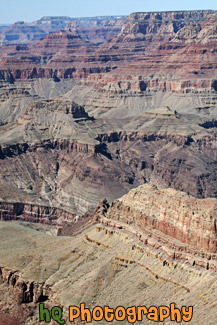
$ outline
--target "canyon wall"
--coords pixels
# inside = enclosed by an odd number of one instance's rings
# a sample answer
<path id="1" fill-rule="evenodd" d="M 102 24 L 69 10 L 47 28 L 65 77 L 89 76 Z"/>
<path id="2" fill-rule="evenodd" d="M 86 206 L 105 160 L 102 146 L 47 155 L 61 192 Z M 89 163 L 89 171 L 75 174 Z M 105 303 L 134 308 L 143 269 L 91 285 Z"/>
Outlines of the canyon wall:
<path id="1" fill-rule="evenodd" d="M 217 249 L 217 241 L 216 216 L 217 210 L 216 199 L 199 199 L 189 196 L 185 193 L 170 189 L 159 190 L 149 183 L 148 185 L 142 185 L 136 189 L 131 190 L 130 192 L 121 198 L 113 202 L 109 211 L 108 212 L 107 217 L 124 222 L 131 225 L 136 225 L 141 229 L 145 228 L 150 229 L 156 229 L 169 236 L 177 239 L 180 241 L 211 253 L 216 253 Z"/>
<path id="2" fill-rule="evenodd" d="M 173 260 L 186 260 L 186 262 L 194 266 L 200 266 L 215 271 L 217 270 L 217 227 L 217 204 L 216 199 L 197 199 L 188 195 L 185 193 L 168 188 L 161 191 L 151 184 L 146 184 L 132 190 L 121 198 L 114 201 L 102 217 L 101 222 L 112 229 L 124 231 L 137 237 L 141 243 L 147 245 L 165 253 L 167 257 Z"/>

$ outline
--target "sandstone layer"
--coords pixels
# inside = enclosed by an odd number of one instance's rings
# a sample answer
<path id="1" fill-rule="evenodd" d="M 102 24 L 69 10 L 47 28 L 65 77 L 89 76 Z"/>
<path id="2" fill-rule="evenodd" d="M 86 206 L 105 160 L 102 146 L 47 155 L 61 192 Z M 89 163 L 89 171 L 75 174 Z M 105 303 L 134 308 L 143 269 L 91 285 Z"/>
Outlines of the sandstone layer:
<path id="1" fill-rule="evenodd" d="M 143 236 L 142 241 L 149 245 L 158 247 L 166 251 L 171 258 L 184 258 L 190 256 L 189 263 L 195 265 L 197 262 L 190 255 L 197 255 L 206 259 L 199 261 L 205 267 L 217 270 L 216 266 L 217 258 L 217 231 L 216 227 L 217 217 L 217 203 L 216 199 L 197 199 L 182 192 L 171 189 L 158 190 L 155 186 L 150 184 L 146 185 L 142 185 L 137 188 L 132 190 L 120 199 L 113 201 L 106 214 L 107 218 L 136 227 L 142 230 L 138 237 Z M 145 237 L 140 234 L 145 234 Z"/>
<path id="2" fill-rule="evenodd" d="M 15 321 L 19 320 L 19 324 L 39 324 L 38 313 L 38 303 L 43 300 L 45 305 L 50 308 L 57 304 L 64 307 L 64 318 L 68 319 L 68 305 L 79 305 L 82 301 L 90 308 L 107 305 L 114 308 L 120 305 L 127 307 L 133 305 L 157 306 L 168 305 L 173 301 L 178 307 L 194 305 L 194 314 L 190 324 L 204 324 L 209 318 L 209 323 L 214 325 L 216 320 L 216 275 L 207 270 L 189 266 L 184 263 L 175 261 L 168 261 L 153 249 L 143 245 L 128 233 L 112 231 L 103 227 L 92 228 L 75 238 L 63 237 L 53 237 L 13 223 L 0 222 L 1 244 L 0 256 L 1 264 L 1 293 L 9 292 L 14 301 L 13 305 L 9 305 L 7 299 L 5 304 L 1 306 L 1 316 L 8 315 L 13 315 Z M 170 320 L 166 319 L 164 324 L 170 324 Z M 9 233 L 12 240 L 8 241 Z"/>

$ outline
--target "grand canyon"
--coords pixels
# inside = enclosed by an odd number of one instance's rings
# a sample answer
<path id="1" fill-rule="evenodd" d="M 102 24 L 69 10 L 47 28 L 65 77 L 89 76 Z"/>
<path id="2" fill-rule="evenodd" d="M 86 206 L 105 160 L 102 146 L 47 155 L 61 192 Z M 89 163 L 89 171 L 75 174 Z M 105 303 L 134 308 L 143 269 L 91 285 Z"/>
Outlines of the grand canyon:
<path id="1" fill-rule="evenodd" d="M 217 314 L 217 14 L 215 10 L 197 10 L 193 11 L 141 12 L 123 16 L 95 17 L 91 18 L 45 17 L 31 23 L 20 22 L 0 28 L 0 325 L 39 324 L 38 306 L 42 301 L 48 308 L 62 305 L 66 322 L 68 306 L 84 302 L 90 309 L 96 306 L 168 305 L 175 302 L 177 306 L 193 306 L 194 313 L 190 324 L 216 324 Z M 163 324 L 174 324 L 168 317 Z M 75 324 L 86 324 L 79 318 Z"/>

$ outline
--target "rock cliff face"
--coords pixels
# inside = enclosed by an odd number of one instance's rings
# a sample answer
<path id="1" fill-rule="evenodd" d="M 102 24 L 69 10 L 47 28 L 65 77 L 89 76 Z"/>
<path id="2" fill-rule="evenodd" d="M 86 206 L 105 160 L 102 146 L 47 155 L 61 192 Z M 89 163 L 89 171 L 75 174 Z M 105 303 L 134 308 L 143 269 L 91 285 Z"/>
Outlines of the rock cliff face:
<path id="1" fill-rule="evenodd" d="M 13 271 L 3 267 L 0 267 L 0 285 L 1 299 L 0 304 L 1 310 L 0 312 L 1 320 L 4 324 L 9 325 L 23 324 L 30 315 L 33 315 L 37 301 L 43 301 L 47 300 L 48 295 L 50 296 L 51 292 L 50 288 L 45 289 L 45 287 L 42 283 L 38 284 L 21 279 L 21 273 L 17 271 Z M 13 301 L 13 305 L 9 301 Z M 7 312 L 8 309 L 9 315 Z"/>
<path id="2" fill-rule="evenodd" d="M 32 302 L 35 303 L 45 301 L 47 300 L 47 297 L 51 297 L 54 294 L 50 288 L 42 283 L 35 284 L 34 282 L 30 282 L 23 280 L 20 276 L 19 272 L 14 272 L 7 269 L 3 267 L 0 267 L 0 282 L 2 283 L 6 282 L 9 286 L 13 287 L 13 291 L 16 297 L 17 302 L 19 305 Z"/>
<path id="3" fill-rule="evenodd" d="M 183 11 L 175 12 L 137 13 L 131 14 L 123 25 L 119 34 L 108 39 L 100 47 L 92 44 L 99 43 L 98 32 L 91 27 L 106 28 L 112 33 L 117 24 L 120 28 L 124 20 L 98 20 L 83 24 L 73 20 L 65 29 L 47 35 L 44 39 L 29 46 L 3 46 L 0 50 L 0 71 L 1 79 L 12 83 L 16 80 L 26 80 L 38 78 L 52 78 L 56 81 L 69 78 L 83 80 L 83 84 L 105 92 L 110 95 L 120 93 L 126 96 L 134 95 L 147 97 L 148 92 L 154 93 L 158 91 L 163 92 L 171 92 L 185 94 L 201 94 L 203 102 L 201 107 L 206 107 L 210 104 L 216 104 L 216 69 L 215 63 L 216 44 L 215 40 L 216 30 L 216 11 Z M 211 100 L 207 102 L 207 93 Z"/>
<path id="4" fill-rule="evenodd" d="M 77 25 L 77 31 L 82 38 L 95 44 L 99 44 L 103 43 L 108 39 L 118 34 L 121 30 L 123 24 L 127 18 L 127 17 L 122 16 L 124 17 L 98 17 L 91 19 L 87 20 L 89 19 L 83 20 L 82 18 L 76 21 Z M 65 28 L 69 28 L 71 24 L 70 22 L 69 25 Z M 74 22 L 71 23 L 74 24 Z"/>
<path id="5" fill-rule="evenodd" d="M 216 13 L 212 11 L 178 12 L 140 13 L 130 15 L 126 23 L 123 24 L 122 31 L 116 36 L 106 41 L 97 51 L 107 55 L 106 59 L 113 63 L 116 68 L 105 74 L 97 76 L 91 75 L 88 78 L 91 85 L 95 83 L 97 87 L 117 92 L 140 92 L 155 91 L 189 93 L 205 91 L 215 91 L 213 83 L 216 77 L 214 61 L 215 62 L 216 44 L 215 40 L 216 28 Z"/>
<path id="6" fill-rule="evenodd" d="M 177 307 L 193 305 L 194 309 L 192 324 L 204 324 L 209 316 L 209 323 L 214 325 L 216 320 L 213 308 L 216 303 L 216 273 L 200 267 L 193 262 L 197 256 L 192 257 L 192 265 L 186 262 L 186 252 L 184 259 L 168 259 L 159 249 L 146 245 L 138 238 L 122 228 L 117 229 L 101 224 L 91 228 L 75 238 L 65 237 L 55 237 L 21 226 L 16 223 L 10 223 L 0 222 L 0 231 L 2 248 L 0 252 L 1 267 L 0 272 L 0 291 L 3 302 L 0 302 L 1 310 L 1 319 L 7 319 L 12 324 L 23 323 L 32 325 L 39 324 L 38 312 L 39 302 L 44 302 L 46 307 L 51 308 L 56 305 L 64 306 L 63 317 L 68 325 L 68 305 L 78 306 L 83 301 L 88 308 L 107 305 L 115 308 L 120 305 L 120 293 L 122 297 L 122 306 L 127 307 L 134 305 L 139 306 L 160 306 L 163 300 L 167 307 L 173 300 Z M 126 288 L 126 277 L 129 284 Z M 14 244 L 19 242 L 19 248 Z M 200 310 L 204 310 L 202 317 Z M 9 235 L 11 240 L 7 241 Z M 13 304 L 9 303 L 13 299 Z M 210 264 L 214 261 L 210 260 Z"/>
<path id="7" fill-rule="evenodd" d="M 195 68 L 190 75 L 188 73 L 188 78 L 195 79 L 193 72 L 200 70 L 200 67 L 207 63 L 207 51 L 213 53 L 204 43 L 208 43 L 212 39 L 207 36 L 215 33 L 215 11 L 192 11 L 184 12 L 164 12 L 131 14 L 126 22 L 124 23 L 120 32 L 117 36 L 112 37 L 97 49 L 83 41 L 88 40 L 92 42 L 94 38 L 91 34 L 90 29 L 94 24 L 94 20 L 80 27 L 76 21 L 69 24 L 64 31 L 51 34 L 28 50 L 20 48 L 16 49 L 12 57 L 8 56 L 1 64 L 1 68 L 15 68 L 12 72 L 15 79 L 26 78 L 27 74 L 21 73 L 19 77 L 16 71 L 26 56 L 24 69 L 40 66 L 41 69 L 45 71 L 54 62 L 61 78 L 66 78 L 59 67 L 72 68 L 79 71 L 78 73 L 69 77 L 82 78 L 94 73 L 108 72 L 124 63 L 128 65 L 128 74 L 134 79 L 135 74 L 137 79 L 146 76 L 151 79 L 171 79 L 171 69 L 178 57 L 183 55 L 180 51 L 187 36 L 191 35 L 190 40 L 203 38 L 202 44 L 197 49 L 190 41 L 188 50 L 185 43 L 184 49 L 189 56 L 192 51 L 197 51 L 197 56 L 202 56 L 200 60 L 195 62 Z M 95 24 L 101 28 L 107 28 L 111 35 L 116 25 L 120 28 L 124 19 L 115 21 L 103 20 L 95 22 Z M 77 53 L 84 53 L 80 59 L 72 57 L 76 52 L 72 51 L 64 52 L 64 50 L 72 48 L 77 48 Z M 125 65 L 123 69 L 115 71 L 115 75 L 120 74 L 120 80 L 126 79 Z M 175 74 L 177 78 L 177 71 L 183 68 L 182 61 L 176 68 Z M 46 77 L 49 75 L 45 73 L 35 74 L 34 77 Z M 81 61 L 83 62 L 83 74 L 79 69 Z M 73 38 L 74 45 L 69 45 Z M 62 51 L 56 52 L 56 48 Z M 189 62 L 187 58 L 184 64 Z M 159 71 L 159 63 L 162 67 Z M 99 42 L 96 37 L 95 43 Z M 155 78 L 149 77 L 154 74 Z M 94 31 L 97 35 L 101 33 Z M 140 72 L 136 71 L 140 67 Z M 40 52 L 43 47 L 44 51 Z M 7 54 L 7 46 L 5 50 Z M 200 66 L 196 66 L 199 62 Z"/>
<path id="8" fill-rule="evenodd" d="M 217 204 L 216 199 L 196 199 L 184 193 L 172 189 L 158 190 L 154 185 L 144 185 L 132 190 L 127 194 L 121 198 L 113 202 L 106 215 L 109 218 L 123 222 L 130 225 L 134 225 L 143 230 L 155 231 L 156 230 L 170 237 L 172 237 L 186 244 L 190 247 L 194 247 L 199 250 L 204 250 L 205 252 L 217 254 L 217 231 L 216 227 L 217 217 Z"/>
<path id="9" fill-rule="evenodd" d="M 54 225 L 58 225 L 63 220 L 69 220 L 69 222 L 74 222 L 76 215 L 66 211 L 60 209 L 49 207 L 42 206 L 38 206 L 31 204 L 16 203 L 12 203 L 0 202 L 0 218 L 2 221 L 15 220 L 29 221 L 30 222 L 47 224 Z"/>
<path id="10" fill-rule="evenodd" d="M 52 78 L 56 83 L 64 79 L 81 80 L 82 87 L 85 93 L 92 87 L 94 95 L 81 102 L 88 105 L 99 105 L 98 97 L 103 98 L 105 102 L 110 102 L 109 107 L 112 107 L 113 103 L 111 99 L 117 96 L 121 99 L 136 98 L 142 102 L 145 109 L 152 107 L 169 106 L 173 105 L 175 109 L 181 105 L 184 110 L 195 108 L 207 110 L 212 109 L 217 104 L 216 88 L 216 68 L 215 64 L 216 46 L 215 38 L 216 30 L 216 13 L 211 11 L 140 13 L 130 15 L 127 21 L 123 24 L 122 29 L 118 35 L 112 37 L 100 46 L 93 45 L 89 29 L 96 25 L 98 29 L 104 26 L 112 31 L 116 23 L 109 20 L 99 22 L 92 20 L 84 24 L 73 21 L 63 30 L 49 34 L 41 41 L 36 42 L 30 46 L 3 46 L 0 50 L 0 77 L 3 82 L 8 82 L 12 84 L 18 80 L 47 79 Z M 121 25 L 122 19 L 116 22 Z"/>
<path id="11" fill-rule="evenodd" d="M 109 40 L 109 43 L 113 45 L 117 44 L 118 47 L 130 50 L 134 49 L 137 52 L 143 51 L 148 52 L 153 52 L 162 43 L 172 40 L 175 35 L 186 26 L 200 22 L 207 19 L 210 15 L 214 15 L 215 11 L 210 10 L 204 11 L 193 11 L 161 12 L 135 13 L 129 15 L 128 20 L 123 24 L 121 32 L 113 40 Z"/>
<path id="12" fill-rule="evenodd" d="M 43 99 L 29 91 L 20 90 L 16 89 L 2 92 L 2 116 L 0 152 L 0 161 L 1 173 L 0 178 L 1 188 L 0 193 L 1 201 L 22 202 L 45 206 L 52 206 L 72 212 L 82 214 L 89 209 L 94 209 L 98 201 L 104 197 L 111 201 L 121 196 L 137 186 L 151 181 L 162 188 L 169 187 L 184 191 L 196 197 L 216 197 L 216 143 L 215 124 L 206 116 L 199 116 L 181 114 L 167 107 L 150 110 L 140 115 L 134 110 L 134 116 L 114 118 L 102 117 L 93 118 L 93 108 L 87 113 L 83 106 L 79 105 L 65 96 L 49 99 Z M 14 101 L 9 102 L 8 96 L 16 96 L 17 103 L 14 108 Z M 21 105 L 25 98 L 29 100 L 29 104 Z"/>

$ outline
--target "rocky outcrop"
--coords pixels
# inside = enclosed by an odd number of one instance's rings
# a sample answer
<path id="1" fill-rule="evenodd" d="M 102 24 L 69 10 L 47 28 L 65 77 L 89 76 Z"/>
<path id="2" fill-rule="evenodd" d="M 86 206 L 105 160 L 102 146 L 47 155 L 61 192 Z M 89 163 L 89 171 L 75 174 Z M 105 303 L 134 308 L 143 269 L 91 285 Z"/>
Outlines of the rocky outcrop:
<path id="1" fill-rule="evenodd" d="M 54 295 L 50 286 L 46 285 L 43 283 L 36 283 L 28 281 L 23 280 L 21 276 L 21 272 L 17 271 L 8 270 L 8 269 L 4 267 L 0 267 L 0 282 L 6 282 L 9 286 L 13 287 L 13 291 L 15 298 L 19 305 L 20 304 L 34 302 L 34 303 L 43 302 L 49 299 L 51 300 L 53 295 Z"/>
<path id="2" fill-rule="evenodd" d="M 0 220 L 4 221 L 13 220 L 29 221 L 30 222 L 40 223 L 52 225 L 56 225 L 61 224 L 62 220 L 66 220 L 70 222 L 74 222 L 76 215 L 71 213 L 64 210 L 53 207 L 43 206 L 39 206 L 31 204 L 17 203 L 0 202 Z"/>
<path id="3" fill-rule="evenodd" d="M 0 284 L 1 300 L 1 316 L 3 320 L 6 315 L 17 317 L 18 321 L 13 324 L 21 323 L 21 319 L 26 324 L 39 324 L 38 311 L 38 303 L 34 299 L 44 301 L 45 307 L 50 308 L 57 305 L 64 306 L 63 317 L 68 325 L 68 305 L 79 306 L 82 301 L 91 310 L 96 306 L 119 306 L 120 296 L 123 292 L 122 305 L 126 307 L 131 306 L 133 302 L 137 306 L 144 305 L 143 298 L 146 294 L 146 306 L 155 304 L 160 307 L 160 302 L 164 300 L 166 307 L 174 300 L 177 307 L 182 306 L 190 300 L 193 307 L 198 303 L 198 308 L 194 307 L 194 314 L 192 324 L 204 324 L 209 316 L 209 323 L 215 325 L 215 313 L 211 313 L 216 301 L 216 273 L 193 264 L 186 263 L 186 260 L 170 259 L 161 254 L 160 249 L 155 249 L 141 243 L 138 238 L 123 229 L 116 230 L 105 226 L 107 233 L 103 230 L 97 230 L 92 227 L 74 238 L 70 237 L 53 237 L 14 223 L 0 222 L 1 245 L 4 249 L 0 250 L 1 268 L 5 275 L 5 284 Z M 22 301 L 27 301 L 20 304 L 18 309 L 15 294 Z M 204 308 L 201 321 L 200 308 Z M 14 248 L 14 244 L 19 242 L 19 247 Z M 124 224 L 134 230 L 134 226 Z M 126 277 L 129 282 L 126 288 Z M 13 286 L 15 276 L 17 281 Z M 23 314 L 17 313 L 23 309 Z"/>
<path id="4" fill-rule="evenodd" d="M 217 272 L 217 245 L 216 214 L 217 212 L 216 199 L 196 199 L 182 192 L 176 191 L 171 189 L 159 190 L 154 186 L 150 184 L 148 185 L 143 185 L 131 191 L 120 199 L 114 201 L 99 218 L 103 226 L 97 226 L 97 231 L 103 231 L 110 236 L 117 236 L 121 233 L 127 234 L 127 238 L 134 237 L 139 243 L 132 249 L 145 250 L 149 247 L 153 250 L 153 255 L 161 259 L 165 263 L 184 262 L 189 265 Z M 125 261 L 128 263 L 135 262 Z"/>
<path id="5" fill-rule="evenodd" d="M 5 267 L 0 267 L 0 290 L 2 299 L 0 303 L 1 308 L 0 315 L 5 324 L 7 325 L 23 324 L 30 321 L 30 324 L 39 324 L 38 316 L 34 316 L 36 310 L 36 306 L 38 307 L 39 303 L 44 303 L 47 308 L 51 308 L 55 305 L 59 305 L 59 304 L 56 298 L 56 293 L 52 290 L 52 286 L 44 283 L 40 283 L 22 278 L 22 272 L 17 270 L 11 270 Z M 8 301 L 13 301 L 13 304 L 12 304 Z M 1 304 L 4 300 L 4 305 Z"/>
<path id="6" fill-rule="evenodd" d="M 109 206 L 109 204 L 106 199 L 99 202 L 95 210 L 89 210 L 85 212 L 83 216 L 79 216 L 68 211 L 54 207 L 46 206 L 41 206 L 32 204 L 22 203 L 18 203 L 0 202 L 0 221 L 13 221 L 37 223 L 54 226 L 56 227 L 57 233 L 56 231 L 57 236 L 74 236 L 81 233 L 86 229 L 87 229 L 100 220 L 101 216 L 103 216 L 107 210 Z"/>
<path id="7" fill-rule="evenodd" d="M 216 216 L 217 210 L 216 199 L 196 199 L 190 196 L 185 193 L 170 189 L 159 190 L 154 186 L 150 184 L 144 185 L 132 190 L 120 199 L 113 202 L 106 215 L 109 218 L 123 222 L 127 224 L 134 225 L 143 230 L 153 231 L 157 230 L 166 235 L 174 238 L 190 246 L 206 252 L 216 254 L 217 250 L 217 243 Z"/>
<path id="8" fill-rule="evenodd" d="M 94 118 L 89 117 L 89 116 L 86 112 L 83 106 L 81 106 L 72 101 L 68 100 L 60 99 L 49 99 L 45 100 L 42 100 L 37 102 L 37 101 L 33 103 L 27 107 L 26 112 L 23 118 L 25 119 L 25 118 L 29 117 L 33 114 L 41 113 L 41 111 L 48 111 L 52 112 L 57 111 L 64 112 L 65 114 L 69 114 L 75 119 L 90 120 L 94 120 Z"/>

